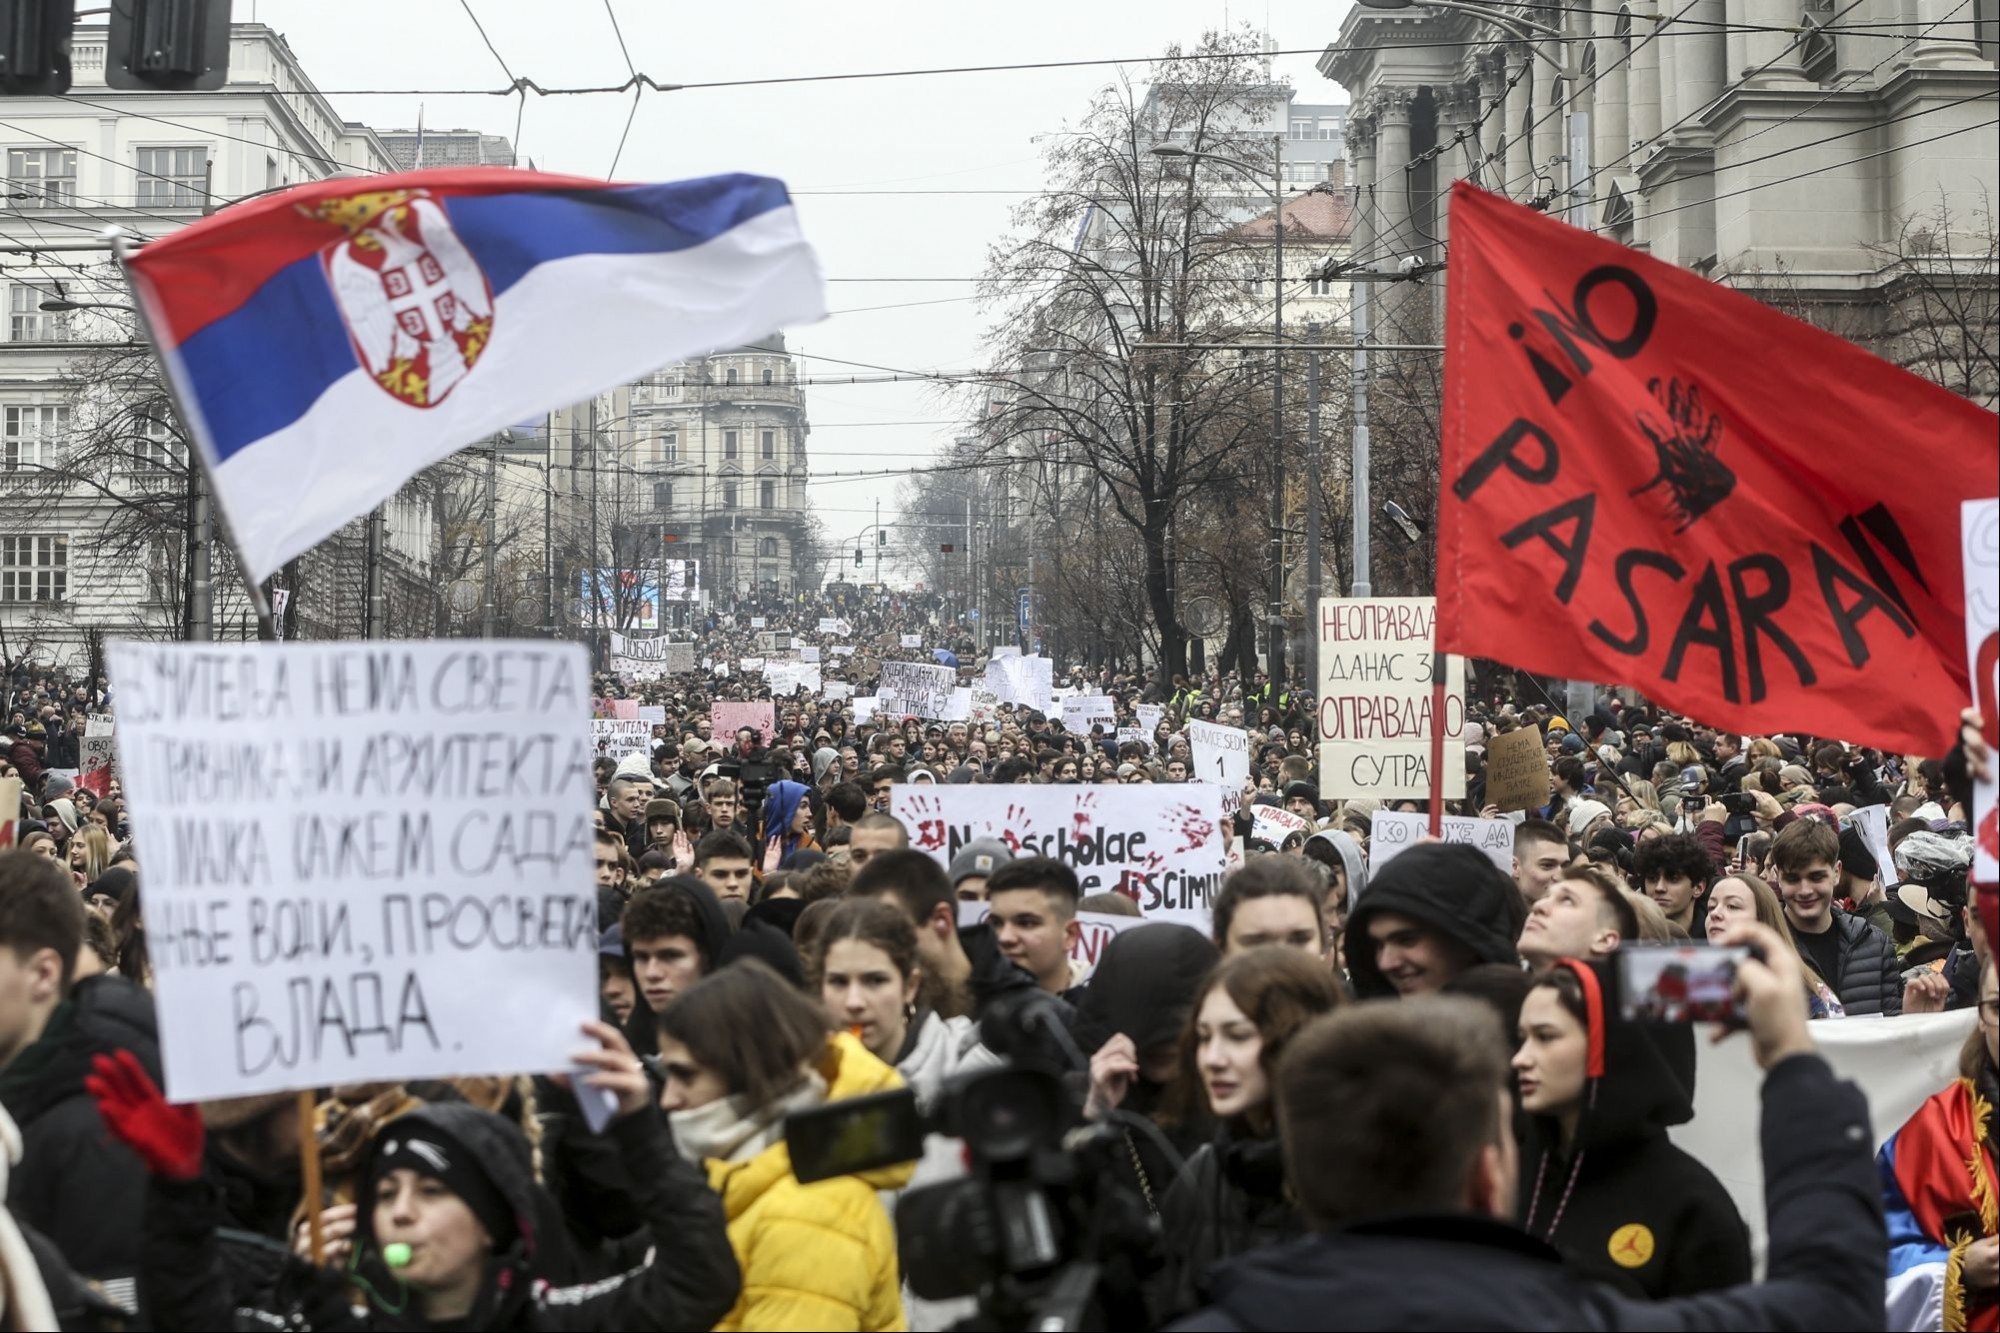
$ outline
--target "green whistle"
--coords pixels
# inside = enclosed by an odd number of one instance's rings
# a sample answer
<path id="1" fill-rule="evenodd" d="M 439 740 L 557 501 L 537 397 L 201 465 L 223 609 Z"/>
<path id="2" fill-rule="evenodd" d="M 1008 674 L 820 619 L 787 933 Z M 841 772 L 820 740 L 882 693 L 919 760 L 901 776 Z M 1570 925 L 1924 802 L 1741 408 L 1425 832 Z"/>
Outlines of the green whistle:
<path id="1" fill-rule="evenodd" d="M 390 1268 L 397 1269 L 407 1267 L 411 1262 L 413 1257 L 411 1248 L 407 1243 L 395 1242 L 383 1246 L 383 1259 Z"/>

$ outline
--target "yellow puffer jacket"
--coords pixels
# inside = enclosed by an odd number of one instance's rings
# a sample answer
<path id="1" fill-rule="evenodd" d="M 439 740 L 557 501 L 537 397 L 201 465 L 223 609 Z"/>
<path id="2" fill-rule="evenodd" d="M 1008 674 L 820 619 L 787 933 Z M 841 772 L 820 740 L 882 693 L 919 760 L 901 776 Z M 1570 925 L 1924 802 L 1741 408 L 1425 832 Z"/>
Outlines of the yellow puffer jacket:
<path id="1" fill-rule="evenodd" d="M 906 1329 L 894 1232 L 876 1190 L 902 1188 L 915 1170 L 913 1163 L 803 1186 L 793 1176 L 787 1145 L 781 1140 L 745 1162 L 706 1161 L 711 1187 L 722 1197 L 729 1238 L 743 1274 L 739 1300 L 715 1330 L 852 1330 L 862 1333 Z M 903 1086 L 900 1076 L 847 1033 L 832 1036 L 819 1068 L 831 1102 L 888 1091 Z"/>

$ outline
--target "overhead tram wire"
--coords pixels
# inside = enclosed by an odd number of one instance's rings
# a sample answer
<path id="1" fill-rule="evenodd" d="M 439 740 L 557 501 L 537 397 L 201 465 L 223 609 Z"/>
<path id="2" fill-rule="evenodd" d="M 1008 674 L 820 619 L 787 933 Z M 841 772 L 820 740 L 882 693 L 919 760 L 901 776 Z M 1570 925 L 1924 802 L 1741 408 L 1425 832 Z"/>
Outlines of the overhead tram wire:
<path id="1" fill-rule="evenodd" d="M 604 0 L 604 6 L 630 77 L 634 84 L 633 99 L 609 169 L 606 174 L 606 180 L 614 179 L 644 91 L 644 85 L 638 81 L 638 74 L 612 6 L 612 0 Z"/>
<path id="2" fill-rule="evenodd" d="M 518 94 L 516 122 L 510 144 L 512 156 L 510 166 L 518 162 L 521 129 L 524 115 L 526 96 L 525 88 L 533 85 L 528 81 L 516 77 L 492 41 L 474 10 L 469 0 L 460 0 L 461 7 L 473 24 L 490 53 L 501 68 L 510 85 L 507 92 Z M 335 95 L 321 92 L 321 96 Z"/>

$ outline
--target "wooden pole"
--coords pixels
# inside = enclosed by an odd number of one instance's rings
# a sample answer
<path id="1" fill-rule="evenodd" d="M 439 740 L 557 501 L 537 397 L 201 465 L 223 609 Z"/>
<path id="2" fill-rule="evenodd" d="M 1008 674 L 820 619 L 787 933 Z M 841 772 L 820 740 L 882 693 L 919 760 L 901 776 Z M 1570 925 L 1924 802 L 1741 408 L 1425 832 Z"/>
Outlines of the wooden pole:
<path id="1" fill-rule="evenodd" d="M 315 1268 L 325 1263 L 325 1240 L 323 1222 L 323 1185 L 320 1147 L 314 1123 L 316 1099 L 312 1089 L 302 1089 L 296 1094 L 299 1126 L 303 1192 L 308 1226 L 310 1258 Z"/>
<path id="2" fill-rule="evenodd" d="M 1432 664 L 1433 670 L 1430 763 L 1429 835 L 1434 838 L 1441 838 L 1445 783 L 1442 773 L 1447 702 L 1446 692 L 1447 676 L 1447 658 L 1443 652 L 1434 650 Z"/>

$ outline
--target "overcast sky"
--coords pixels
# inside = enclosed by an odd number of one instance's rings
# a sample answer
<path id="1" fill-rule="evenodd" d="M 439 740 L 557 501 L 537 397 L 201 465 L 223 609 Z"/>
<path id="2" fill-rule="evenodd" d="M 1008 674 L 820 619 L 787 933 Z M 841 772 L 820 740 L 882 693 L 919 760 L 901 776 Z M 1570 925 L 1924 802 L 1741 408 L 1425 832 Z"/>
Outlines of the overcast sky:
<path id="1" fill-rule="evenodd" d="M 1036 135 L 1072 124 L 1120 68 L 1103 66 L 705 89 L 643 95 L 616 173 L 620 180 L 668 180 L 736 170 L 777 176 L 789 184 L 828 278 L 829 320 L 787 332 L 795 352 L 906 370 L 962 370 L 977 364 L 983 320 L 971 292 L 989 243 L 1007 231 L 1009 207 L 1041 183 Z M 863 0 L 848 4 L 611 0 L 634 66 L 663 83 L 1148 56 L 1228 22 L 1251 21 L 1270 31 L 1281 51 L 1323 49 L 1349 5 L 1288 0 L 1250 5 L 1208 0 L 1026 0 L 961 6 Z M 343 117 L 384 128 L 425 125 L 515 135 L 516 101 L 488 96 L 358 95 L 358 90 L 501 88 L 509 82 L 457 0 L 234 0 L 234 17 L 276 27 Z M 877 498 L 890 518 L 897 477 L 844 475 L 920 466 L 955 432 L 942 402 L 922 384 L 810 385 L 812 502 L 837 545 L 872 521 Z M 473 10 L 512 73 L 548 88 L 618 84 L 628 73 L 602 0 L 471 0 Z M 610 172 L 631 96 L 529 97 L 522 115 L 518 151 L 542 169 L 601 177 Z M 1278 59 L 1300 102 L 1345 102 L 1345 94 L 1303 54 Z M 805 360 L 807 377 L 875 373 L 825 360 Z M 1146 65 L 1122 67 L 1143 81 Z"/>

